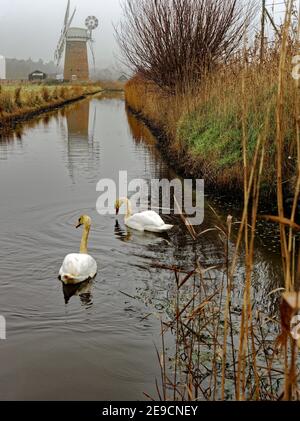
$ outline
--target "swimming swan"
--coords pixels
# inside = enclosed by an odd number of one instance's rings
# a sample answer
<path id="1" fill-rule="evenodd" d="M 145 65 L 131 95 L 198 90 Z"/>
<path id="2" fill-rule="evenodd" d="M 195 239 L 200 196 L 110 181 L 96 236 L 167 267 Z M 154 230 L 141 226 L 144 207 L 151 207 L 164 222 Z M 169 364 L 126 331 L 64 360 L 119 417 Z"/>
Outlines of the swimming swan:
<path id="1" fill-rule="evenodd" d="M 172 229 L 174 225 L 167 225 L 157 213 L 153 211 L 147 211 L 136 214 L 133 215 L 130 201 L 126 198 L 122 198 L 117 200 L 115 204 L 116 213 L 118 216 L 119 211 L 123 204 L 127 205 L 126 206 L 125 225 L 132 229 L 137 230 L 142 232 L 146 231 L 149 232 L 160 233 L 168 231 Z"/>
<path id="2" fill-rule="evenodd" d="M 92 279 L 96 276 L 97 272 L 97 263 L 92 257 L 88 255 L 87 245 L 91 224 L 91 217 L 84 215 L 79 218 L 76 228 L 79 228 L 80 226 L 84 226 L 81 243 L 80 250 L 80 254 L 71 254 L 66 256 L 62 266 L 59 272 L 59 278 L 64 284 L 69 285 L 75 285 L 86 281 Z"/>

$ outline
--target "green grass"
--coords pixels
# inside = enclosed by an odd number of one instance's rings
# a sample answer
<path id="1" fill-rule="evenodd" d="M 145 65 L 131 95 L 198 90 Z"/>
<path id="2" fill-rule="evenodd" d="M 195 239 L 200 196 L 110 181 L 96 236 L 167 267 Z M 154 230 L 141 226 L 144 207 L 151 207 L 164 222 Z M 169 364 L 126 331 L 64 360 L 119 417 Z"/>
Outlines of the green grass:
<path id="1" fill-rule="evenodd" d="M 213 158 L 219 167 L 229 166 L 241 160 L 242 156 L 241 143 L 242 129 L 241 124 L 232 113 L 225 115 L 219 115 L 205 106 L 205 110 L 201 109 L 191 114 L 186 115 L 184 119 L 179 123 L 178 132 L 179 137 L 184 140 L 188 148 L 193 154 L 202 158 Z"/>
<path id="2" fill-rule="evenodd" d="M 263 167 L 262 183 L 263 187 L 262 192 L 266 196 L 273 196 L 277 191 L 276 178 L 277 105 L 278 85 L 278 60 L 275 55 L 263 68 L 254 64 L 241 71 L 241 67 L 230 66 L 209 75 L 193 90 L 182 95 L 175 96 L 167 95 L 156 85 L 137 76 L 127 83 L 125 89 L 126 101 L 132 109 L 141 114 L 165 135 L 169 140 L 169 154 L 175 158 L 182 171 L 197 178 L 202 177 L 206 179 L 207 184 L 224 190 L 231 188 L 242 191 L 244 187 L 243 138 L 243 121 L 246 127 L 246 137 L 248 160 L 248 165 L 250 169 L 259 136 L 266 136 L 265 161 Z M 295 112 L 298 99 L 294 81 L 290 70 L 284 73 L 283 124 L 284 147 L 283 155 L 284 189 L 287 195 L 291 195 L 294 190 L 296 170 L 294 163 L 297 158 L 296 117 Z M 292 60 L 288 59 L 288 67 Z"/>
<path id="3" fill-rule="evenodd" d="M 177 129 L 177 134 L 178 138 L 182 139 L 188 150 L 195 156 L 213 161 L 215 166 L 220 169 L 229 168 L 236 164 L 241 164 L 243 159 L 242 144 L 241 140 L 243 136 L 242 127 L 242 107 L 238 102 L 228 101 L 224 109 L 218 104 L 216 99 L 212 98 L 210 101 L 199 106 L 196 110 L 191 113 L 185 114 L 178 124 Z M 263 127 L 265 116 L 267 112 L 265 104 L 270 104 L 265 99 L 256 99 L 261 102 L 260 113 L 257 112 L 257 108 L 251 107 L 247 111 L 246 121 L 247 127 L 248 157 L 252 159 L 257 141 Z M 275 104 L 271 111 L 271 139 L 275 137 Z M 271 148 L 272 158 L 275 152 L 274 148 Z M 294 133 L 292 129 L 290 136 Z"/>

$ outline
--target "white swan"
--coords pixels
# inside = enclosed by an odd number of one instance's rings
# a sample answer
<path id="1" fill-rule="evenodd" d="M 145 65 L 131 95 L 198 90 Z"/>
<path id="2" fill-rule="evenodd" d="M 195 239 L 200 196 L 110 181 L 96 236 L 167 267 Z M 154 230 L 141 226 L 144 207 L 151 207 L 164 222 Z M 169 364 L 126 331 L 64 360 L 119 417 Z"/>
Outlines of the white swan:
<path id="1" fill-rule="evenodd" d="M 115 204 L 116 213 L 118 216 L 119 211 L 123 204 L 125 204 L 126 208 L 125 223 L 129 228 L 143 232 L 145 231 L 149 232 L 160 233 L 168 231 L 172 229 L 173 225 L 164 224 L 166 223 L 162 219 L 156 212 L 152 211 L 147 211 L 136 214 L 133 215 L 130 201 L 126 198 L 122 198 L 117 200 Z"/>
<path id="2" fill-rule="evenodd" d="M 73 285 L 81 283 L 94 278 L 97 273 L 97 265 L 96 261 L 92 257 L 88 255 L 87 245 L 91 224 L 91 217 L 84 215 L 79 218 L 76 228 L 79 228 L 80 226 L 84 226 L 81 243 L 80 250 L 80 254 L 71 254 L 66 256 L 62 266 L 59 272 L 59 278 L 64 284 L 68 285 Z"/>

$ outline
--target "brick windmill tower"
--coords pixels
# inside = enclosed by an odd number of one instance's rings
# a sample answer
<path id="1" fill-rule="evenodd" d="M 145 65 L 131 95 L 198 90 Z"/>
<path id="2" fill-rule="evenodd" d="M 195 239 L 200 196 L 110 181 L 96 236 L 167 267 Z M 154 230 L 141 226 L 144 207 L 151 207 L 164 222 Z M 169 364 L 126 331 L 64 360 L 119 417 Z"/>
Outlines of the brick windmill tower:
<path id="1" fill-rule="evenodd" d="M 65 53 L 64 80 L 69 81 L 73 80 L 85 81 L 89 80 L 88 44 L 89 45 L 94 65 L 95 67 L 95 57 L 93 47 L 92 31 L 96 29 L 99 23 L 97 18 L 94 16 L 89 16 L 85 21 L 86 28 L 71 27 L 76 11 L 75 9 L 70 18 L 70 0 L 68 0 L 67 8 L 60 38 L 55 53 L 55 59 L 58 66 L 62 58 L 64 51 Z"/>

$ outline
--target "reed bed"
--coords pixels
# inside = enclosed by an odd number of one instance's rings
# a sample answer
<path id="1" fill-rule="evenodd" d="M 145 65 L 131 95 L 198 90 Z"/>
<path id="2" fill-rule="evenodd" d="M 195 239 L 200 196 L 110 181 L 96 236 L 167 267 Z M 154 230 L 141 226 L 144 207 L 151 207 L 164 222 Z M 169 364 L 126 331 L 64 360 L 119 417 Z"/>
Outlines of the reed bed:
<path id="1" fill-rule="evenodd" d="M 99 92 L 100 87 L 89 85 L 65 85 L 61 86 L 51 85 L 28 84 L 24 85 L 0 85 L 0 125 L 8 121 L 14 120 L 33 113 L 42 111 L 49 108 L 58 106 L 67 101 L 74 100 L 89 94 Z"/>
<path id="2" fill-rule="evenodd" d="M 195 401 L 199 400 L 274 401 L 283 400 L 288 401 L 299 400 L 299 354 L 298 327 L 292 319 L 300 313 L 300 255 L 299 232 L 300 156 L 299 81 L 292 79 L 292 59 L 299 49 L 300 21 L 297 35 L 292 22 L 294 1 L 287 0 L 286 13 L 279 40 L 269 48 L 262 64 L 255 47 L 246 48 L 228 64 L 220 67 L 205 77 L 200 86 L 189 94 L 168 95 L 152 83 L 137 76 L 126 85 L 126 99 L 129 107 L 145 119 L 168 139 L 168 152 L 182 159 L 185 154 L 184 166 L 191 162 L 195 176 L 202 175 L 207 180 L 227 188 L 234 182 L 243 194 L 243 209 L 240 220 L 234 220 L 230 214 L 226 221 L 221 220 L 210 230 L 202 232 L 191 226 L 186 216 L 181 216 L 193 243 L 213 230 L 222 242 L 224 251 L 222 277 L 216 283 L 216 266 L 209 267 L 196 254 L 194 266 L 187 270 L 177 267 L 157 265 L 159 269 L 174 272 L 174 287 L 169 300 L 169 312 L 161 320 L 161 348 L 157 351 L 161 372 L 161 381 L 157 383 L 157 394 L 160 400 Z M 256 229 L 259 219 L 277 225 L 280 231 L 281 267 L 282 287 L 271 292 L 281 297 L 275 317 L 263 312 L 255 304 L 253 287 Z M 277 205 L 277 212 L 269 215 L 261 215 L 261 195 L 271 195 Z M 171 352 L 166 346 L 166 338 L 170 333 L 175 339 L 175 347 Z M 237 277 L 242 283 L 242 299 L 237 293 Z M 288 195 L 291 205 L 287 210 L 284 202 Z M 242 271 L 237 272 L 238 263 L 243 262 Z"/>
<path id="3" fill-rule="evenodd" d="M 125 82 L 119 81 L 114 81 L 106 80 L 100 82 L 102 89 L 108 92 L 124 92 Z"/>
<path id="4" fill-rule="evenodd" d="M 248 160 L 253 159 L 257 139 L 265 122 L 265 116 L 269 113 L 269 124 L 263 173 L 261 183 L 261 195 L 271 197 L 276 195 L 276 168 L 273 163 L 276 158 L 275 140 L 276 136 L 276 111 L 278 84 L 279 54 L 280 46 L 277 42 L 266 50 L 263 66 L 259 60 L 259 51 L 255 46 L 233 57 L 229 64 L 219 66 L 203 78 L 202 82 L 184 94 L 169 95 L 150 81 L 147 81 L 137 75 L 125 85 L 126 100 L 131 110 L 143 117 L 168 140 L 166 148 L 179 169 L 184 175 L 205 178 L 207 187 L 224 191 L 235 190 L 240 192 L 244 191 L 244 178 L 243 174 L 244 160 L 242 144 L 243 131 L 247 131 L 248 140 L 247 155 Z M 295 115 L 295 106 L 297 91 L 292 76 L 292 59 L 295 53 L 295 45 L 289 41 L 285 64 L 286 70 L 283 75 L 285 87 L 283 95 L 283 117 L 285 146 L 283 168 L 286 175 L 285 191 L 289 197 L 293 195 L 293 187 L 296 176 L 295 165 L 297 158 Z"/>

